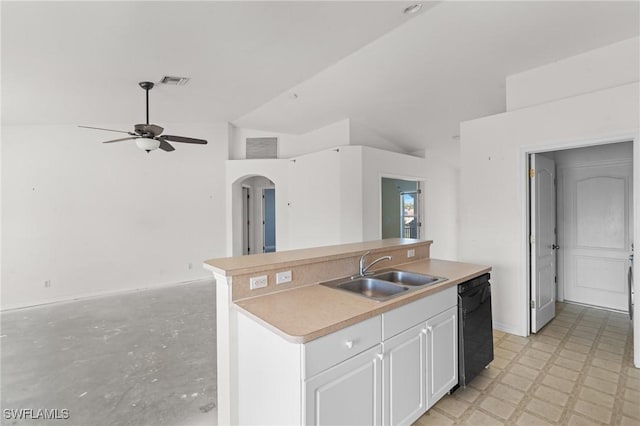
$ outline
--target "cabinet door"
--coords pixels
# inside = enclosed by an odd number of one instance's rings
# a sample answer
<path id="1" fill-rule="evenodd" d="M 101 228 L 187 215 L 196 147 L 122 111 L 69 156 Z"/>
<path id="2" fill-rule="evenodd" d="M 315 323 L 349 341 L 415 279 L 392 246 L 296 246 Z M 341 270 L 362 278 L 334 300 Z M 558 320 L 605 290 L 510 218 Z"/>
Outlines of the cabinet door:
<path id="1" fill-rule="evenodd" d="M 305 425 L 382 425 L 382 349 L 380 344 L 370 349 L 316 375 L 305 381 L 304 388 L 305 393 L 304 398 L 305 404 L 303 416 Z"/>
<path id="2" fill-rule="evenodd" d="M 385 425 L 410 425 L 426 411 L 426 385 L 427 381 L 426 354 L 426 325 L 423 323 L 404 332 L 384 342 L 383 378 L 384 388 L 384 406 L 383 413 Z"/>
<path id="3" fill-rule="evenodd" d="M 432 406 L 449 391 L 452 387 L 456 385 L 458 380 L 458 373 L 457 368 L 458 362 L 457 343 L 457 332 L 458 328 L 457 315 L 457 307 L 453 307 L 429 319 L 426 324 L 427 334 L 427 375 L 428 379 L 427 396 L 427 409 Z"/>

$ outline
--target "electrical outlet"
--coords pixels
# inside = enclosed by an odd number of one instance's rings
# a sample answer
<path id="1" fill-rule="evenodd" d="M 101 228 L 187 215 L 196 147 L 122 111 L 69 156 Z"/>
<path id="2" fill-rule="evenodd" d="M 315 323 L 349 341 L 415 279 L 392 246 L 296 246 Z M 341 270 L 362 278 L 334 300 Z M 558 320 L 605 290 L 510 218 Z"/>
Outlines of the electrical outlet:
<path id="1" fill-rule="evenodd" d="M 276 284 L 281 284 L 289 282 L 291 282 L 292 278 L 292 274 L 290 270 L 289 271 L 285 271 L 277 273 L 276 276 Z"/>
<path id="2" fill-rule="evenodd" d="M 410 249 L 408 250 L 407 251 L 407 257 L 410 258 L 415 256 L 415 251 L 414 249 Z"/>
<path id="3" fill-rule="evenodd" d="M 251 277 L 250 280 L 250 289 L 252 290 L 266 287 L 268 284 L 268 279 L 267 275 L 262 275 L 264 276 Z"/>
<path id="4" fill-rule="evenodd" d="M 44 287 L 47 288 L 51 287 L 51 280 L 45 280 L 44 283 Z"/>

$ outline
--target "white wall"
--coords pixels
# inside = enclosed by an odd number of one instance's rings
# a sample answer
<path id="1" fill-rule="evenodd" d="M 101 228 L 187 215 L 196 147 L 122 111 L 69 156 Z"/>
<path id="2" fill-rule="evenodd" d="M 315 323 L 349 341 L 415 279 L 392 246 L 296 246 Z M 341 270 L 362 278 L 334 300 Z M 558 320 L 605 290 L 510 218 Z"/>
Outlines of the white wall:
<path id="1" fill-rule="evenodd" d="M 461 202 L 460 209 L 461 225 L 459 245 L 460 260 L 492 265 L 494 323 L 500 329 L 522 335 L 527 333 L 526 281 L 525 208 L 525 155 L 526 151 L 542 151 L 593 140 L 615 140 L 637 134 L 639 125 L 638 93 L 640 86 L 636 83 L 513 111 L 461 124 Z"/>
<path id="2" fill-rule="evenodd" d="M 550 64 L 510 76 L 506 78 L 507 110 L 509 111 L 552 101 L 568 97 L 627 84 L 637 81 L 640 73 L 640 38 L 636 37 L 597 49 Z"/>
<path id="3" fill-rule="evenodd" d="M 224 217 L 225 206 L 224 163 L 227 156 L 227 125 L 167 125 L 173 133 L 209 139 L 209 144 L 204 146 L 175 143 L 176 151 L 168 153 L 159 150 L 148 154 L 138 149 L 133 141 L 104 145 L 99 142 L 115 134 L 78 128 L 74 126 L 2 126 L 2 309 L 20 307 L 55 301 L 205 278 L 210 275 L 200 267 L 204 259 L 224 255 L 226 232 Z M 104 125 L 110 128 L 125 128 L 129 125 Z M 48 279 L 52 284 L 47 289 L 44 284 Z"/>

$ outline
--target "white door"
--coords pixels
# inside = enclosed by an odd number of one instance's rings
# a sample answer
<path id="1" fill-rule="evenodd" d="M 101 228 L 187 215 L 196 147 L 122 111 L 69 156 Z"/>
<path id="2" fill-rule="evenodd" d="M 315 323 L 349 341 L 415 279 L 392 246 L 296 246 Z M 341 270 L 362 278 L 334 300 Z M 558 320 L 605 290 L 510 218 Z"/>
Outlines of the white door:
<path id="1" fill-rule="evenodd" d="M 430 408 L 456 385 L 458 381 L 458 353 L 457 346 L 458 340 L 457 333 L 458 329 L 457 312 L 458 307 L 453 307 L 429 319 L 426 323 L 427 337 L 427 408 Z"/>
<path id="2" fill-rule="evenodd" d="M 313 377 L 305 382 L 305 412 L 304 416 L 306 425 L 330 426 L 347 425 L 351 426 L 360 425 L 378 426 L 382 424 L 382 355 L 381 344 L 373 348 L 351 358 Z"/>
<path id="3" fill-rule="evenodd" d="M 426 385 L 427 381 L 426 362 L 426 324 L 421 324 L 384 342 L 383 381 L 385 389 L 384 396 L 384 425 L 410 425 L 426 411 Z"/>
<path id="4" fill-rule="evenodd" d="M 632 164 L 631 160 L 570 167 L 562 169 L 563 197 L 562 268 L 565 300 L 624 311 L 628 310 L 628 290 L 627 286 L 628 260 L 632 242 Z"/>
<path id="5" fill-rule="evenodd" d="M 551 159 L 539 154 L 531 154 L 530 161 L 530 171 L 531 235 L 530 239 L 531 267 L 531 331 L 536 333 L 555 316 L 556 287 L 556 199 L 555 176 L 555 162 Z"/>

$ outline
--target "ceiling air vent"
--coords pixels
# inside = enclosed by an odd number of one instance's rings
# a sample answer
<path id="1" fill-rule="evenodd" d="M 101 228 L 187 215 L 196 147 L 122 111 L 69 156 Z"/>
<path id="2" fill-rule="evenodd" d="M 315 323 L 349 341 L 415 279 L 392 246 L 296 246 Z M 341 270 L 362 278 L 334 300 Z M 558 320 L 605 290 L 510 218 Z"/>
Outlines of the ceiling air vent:
<path id="1" fill-rule="evenodd" d="M 246 159 L 277 159 L 277 137 L 261 137 L 259 138 L 246 138 Z"/>
<path id="2" fill-rule="evenodd" d="M 168 76 L 164 76 L 160 81 L 161 84 L 176 85 L 185 85 L 189 80 L 189 78 L 185 77 Z"/>

